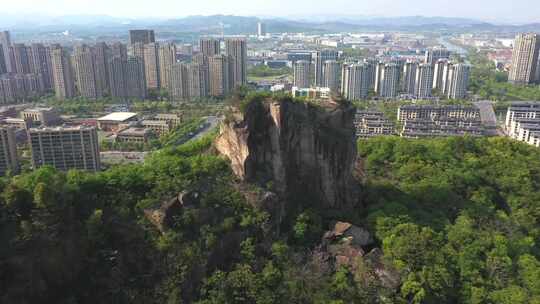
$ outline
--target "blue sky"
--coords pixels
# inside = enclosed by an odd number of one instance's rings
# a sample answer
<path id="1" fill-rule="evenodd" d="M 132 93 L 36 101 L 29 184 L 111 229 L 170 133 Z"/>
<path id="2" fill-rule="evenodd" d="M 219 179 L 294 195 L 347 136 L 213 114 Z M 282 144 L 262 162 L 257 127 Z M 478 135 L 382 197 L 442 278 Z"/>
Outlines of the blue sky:
<path id="1" fill-rule="evenodd" d="M 457 17 L 473 18 L 490 21 L 509 22 L 540 22 L 540 0 L 364 0 L 211 0 L 53 0 L 0 0 L 0 5 L 4 13 L 19 14 L 69 15 L 76 14 L 102 14 L 123 17 L 180 17 L 190 15 L 230 14 L 239 15 L 270 16 L 304 16 L 328 14 L 392 16 L 410 16 L 415 15 Z"/>

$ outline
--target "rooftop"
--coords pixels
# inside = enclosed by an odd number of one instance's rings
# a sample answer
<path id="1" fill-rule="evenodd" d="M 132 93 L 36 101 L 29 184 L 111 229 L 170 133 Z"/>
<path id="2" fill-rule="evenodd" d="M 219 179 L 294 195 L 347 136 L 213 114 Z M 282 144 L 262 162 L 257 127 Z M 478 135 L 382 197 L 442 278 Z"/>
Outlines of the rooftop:
<path id="1" fill-rule="evenodd" d="M 171 113 L 173 114 L 169 114 L 164 113 L 160 114 L 157 114 L 153 117 L 158 118 L 165 118 L 176 119 L 181 118 L 181 116 L 177 114 Z"/>
<path id="2" fill-rule="evenodd" d="M 124 135 L 139 136 L 143 136 L 150 133 L 151 131 L 150 129 L 146 128 L 131 127 L 118 132 L 117 136 L 118 135 Z"/>
<path id="3" fill-rule="evenodd" d="M 160 125 L 166 126 L 170 125 L 166 122 L 168 121 L 160 120 L 150 120 L 144 119 L 146 120 L 141 121 L 141 123 L 143 126 L 150 125 Z"/>
<path id="4" fill-rule="evenodd" d="M 28 108 L 23 111 L 24 112 L 41 112 L 52 111 L 55 109 L 52 107 L 37 107 L 33 108 Z"/>
<path id="5" fill-rule="evenodd" d="M 465 105 L 403 105 L 399 107 L 399 109 L 404 110 L 404 109 L 408 110 L 427 109 L 425 110 L 438 109 L 468 109 L 477 110 L 477 108 L 473 106 Z"/>
<path id="6" fill-rule="evenodd" d="M 132 118 L 137 116 L 137 113 L 129 112 L 114 112 L 102 117 L 101 117 L 96 120 L 101 121 L 116 121 L 120 122 L 125 121 Z"/>
<path id="7" fill-rule="evenodd" d="M 40 132 L 50 132 L 71 131 L 92 130 L 96 127 L 80 125 L 78 126 L 66 126 L 46 127 L 31 128 L 30 127 L 29 132 L 33 133 Z"/>

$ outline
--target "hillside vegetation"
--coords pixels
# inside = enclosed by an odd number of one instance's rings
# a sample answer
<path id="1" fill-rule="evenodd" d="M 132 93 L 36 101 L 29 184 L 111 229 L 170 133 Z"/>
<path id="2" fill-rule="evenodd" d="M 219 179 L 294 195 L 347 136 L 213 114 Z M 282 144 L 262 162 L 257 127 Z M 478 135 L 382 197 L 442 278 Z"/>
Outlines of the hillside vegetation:
<path id="1" fill-rule="evenodd" d="M 144 164 L 117 167 L 96 174 L 73 171 L 63 173 L 47 167 L 19 176 L 3 179 L 0 185 L 0 303 L 265 303 L 495 303 L 499 304 L 540 303 L 540 254 L 538 244 L 540 237 L 540 152 L 528 146 L 500 138 L 457 138 L 422 140 L 409 140 L 391 137 L 377 138 L 358 143 L 364 171 L 363 200 L 367 207 L 352 214 L 324 214 L 315 208 L 304 210 L 276 231 L 271 228 L 269 214 L 246 203 L 225 160 L 211 153 L 212 135 L 197 141 L 156 151 Z M 346 219 L 369 227 L 384 252 L 384 263 L 398 271 L 401 283 L 396 290 L 377 285 L 371 275 L 374 266 L 360 258 L 356 272 L 346 268 L 329 271 L 313 267 L 309 257 L 327 228 L 330 217 Z M 152 207 L 182 191 L 197 191 L 200 195 L 199 204 L 183 211 L 168 231 L 161 233 L 144 217 L 144 209 Z"/>

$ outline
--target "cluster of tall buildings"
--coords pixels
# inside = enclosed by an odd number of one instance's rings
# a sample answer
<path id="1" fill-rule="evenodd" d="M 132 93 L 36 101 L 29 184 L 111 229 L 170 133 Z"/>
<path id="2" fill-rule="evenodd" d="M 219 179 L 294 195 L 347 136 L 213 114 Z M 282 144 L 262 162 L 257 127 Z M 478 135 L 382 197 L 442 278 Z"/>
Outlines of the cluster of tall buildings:
<path id="1" fill-rule="evenodd" d="M 44 91 L 52 88 L 53 80 L 53 73 L 51 57 L 51 48 L 38 43 L 31 44 L 30 46 L 18 43 L 12 43 L 10 33 L 3 30 L 0 34 L 0 103 L 15 102 L 35 97 L 41 95 Z"/>
<path id="2" fill-rule="evenodd" d="M 361 62 L 344 65 L 342 71 L 341 92 L 344 97 L 352 100 L 367 98 L 370 91 L 372 91 L 382 98 L 395 98 L 402 94 L 419 99 L 427 99 L 432 97 L 434 90 L 438 90 L 441 96 L 451 99 L 458 99 L 466 97 L 469 78 L 470 66 L 463 63 L 454 63 L 446 59 L 438 59 L 436 64 L 394 60 L 390 62 L 379 62 L 372 60 L 365 60 Z"/>
<path id="3" fill-rule="evenodd" d="M 395 98 L 403 94 L 419 99 L 427 99 L 432 97 L 435 90 L 441 95 L 450 99 L 458 99 L 466 97 L 469 79 L 470 68 L 468 64 L 449 61 L 450 52 L 445 49 L 437 48 L 427 51 L 424 62 L 408 61 L 397 59 L 382 61 L 372 58 L 362 60 L 364 61 L 340 64 L 338 60 L 338 53 L 334 51 L 319 51 L 315 54 L 314 63 L 303 59 L 295 61 L 293 67 L 294 80 L 292 85 L 299 88 L 316 87 L 328 87 L 334 93 L 340 92 L 342 96 L 350 100 L 365 99 L 372 92 L 385 99 Z"/>
<path id="4" fill-rule="evenodd" d="M 245 84 L 247 79 L 247 45 L 245 40 L 240 38 L 225 38 L 225 51 L 222 55 L 220 39 L 200 39 L 200 53 L 194 56 L 191 63 L 178 62 L 177 57 L 177 49 L 173 43 L 156 43 L 153 30 L 130 30 L 129 35 L 129 46 L 118 42 L 108 44 L 101 42 L 91 45 L 76 45 L 71 52 L 57 44 L 48 45 L 38 44 L 26 45 L 16 43 L 12 44 L 9 32 L 0 32 L 0 103 L 17 102 L 42 95 L 45 91 L 54 91 L 57 99 L 61 100 L 80 96 L 90 99 L 95 99 L 106 96 L 126 100 L 147 98 L 148 90 L 166 90 L 174 100 L 181 100 L 187 98 L 210 96 L 225 96 L 235 87 Z"/>
<path id="5" fill-rule="evenodd" d="M 74 47 L 71 54 L 63 47 L 58 44 L 45 45 L 36 43 L 29 46 L 19 43 L 12 44 L 9 32 L 0 32 L 0 41 L 2 52 L 0 60 L 0 103 L 18 102 L 32 97 L 36 97 L 47 91 L 54 91 L 57 99 L 63 100 L 79 96 L 91 99 L 107 96 L 118 98 L 135 98 L 142 99 L 146 97 L 145 71 L 144 62 L 136 57 L 128 56 L 126 45 L 118 42 L 110 45 L 99 43 L 91 46 L 82 44 Z"/>
<path id="6" fill-rule="evenodd" d="M 130 38 L 132 53 L 139 57 L 144 62 L 147 87 L 151 89 L 166 89 L 173 100 L 179 100 L 209 96 L 219 97 L 226 95 L 237 86 L 247 84 L 247 44 L 245 39 L 239 38 L 225 38 L 225 53 L 221 52 L 221 40 L 210 38 L 204 38 L 199 41 L 199 53 L 194 55 L 190 63 L 176 61 L 176 46 L 172 44 L 159 44 L 152 41 L 153 35 L 143 35 L 137 32 L 137 37 Z M 147 41 L 140 41 L 143 37 Z"/>
<path id="7" fill-rule="evenodd" d="M 537 71 L 540 67 L 539 55 L 540 49 L 540 39 L 539 35 L 530 33 L 531 34 L 518 34 L 515 38 L 510 70 L 508 79 L 510 83 L 521 85 L 525 85 L 537 82 L 540 82 Z"/>

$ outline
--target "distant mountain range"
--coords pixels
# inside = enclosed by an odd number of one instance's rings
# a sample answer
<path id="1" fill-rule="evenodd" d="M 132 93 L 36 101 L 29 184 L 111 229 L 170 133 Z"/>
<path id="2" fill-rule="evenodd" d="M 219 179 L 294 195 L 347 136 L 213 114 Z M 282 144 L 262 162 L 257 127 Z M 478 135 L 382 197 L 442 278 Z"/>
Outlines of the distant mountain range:
<path id="1" fill-rule="evenodd" d="M 128 28 L 150 27 L 160 31 L 208 34 L 217 34 L 223 32 L 227 34 L 244 34 L 255 33 L 257 22 L 262 20 L 267 26 L 268 32 L 333 32 L 356 31 L 385 30 L 420 31 L 496 31 L 503 32 L 540 31 L 540 24 L 509 25 L 505 24 L 494 24 L 472 19 L 461 18 L 412 16 L 404 17 L 336 16 L 322 16 L 291 18 L 265 18 L 225 15 L 201 16 L 192 16 L 174 19 L 147 18 L 143 19 L 120 18 L 102 15 L 75 15 L 59 17 L 0 15 L 0 27 L 14 30 L 27 31 L 91 30 L 101 31 L 114 30 L 124 30 Z"/>

